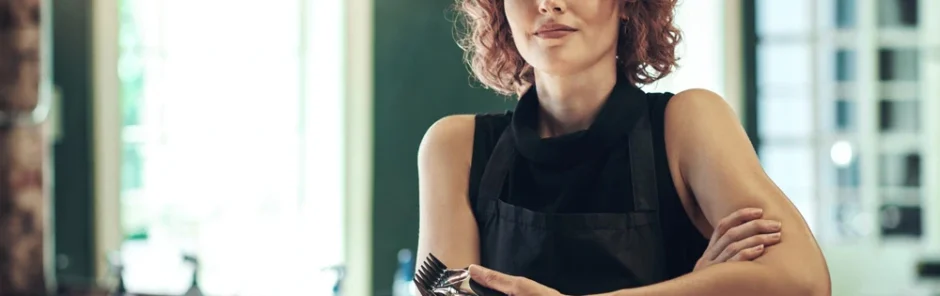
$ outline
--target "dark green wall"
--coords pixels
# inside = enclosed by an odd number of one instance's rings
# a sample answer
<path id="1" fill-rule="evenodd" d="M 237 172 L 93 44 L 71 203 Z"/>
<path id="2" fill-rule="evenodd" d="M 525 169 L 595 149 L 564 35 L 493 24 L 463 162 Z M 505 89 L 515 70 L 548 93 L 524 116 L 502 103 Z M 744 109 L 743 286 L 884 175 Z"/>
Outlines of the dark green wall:
<path id="1" fill-rule="evenodd" d="M 462 60 L 462 53 L 455 43 L 451 9 L 453 1 L 431 0 L 397 0 L 393 1 L 375 1 L 375 168 L 373 239 L 373 287 L 376 295 L 389 295 L 397 262 L 396 252 L 402 248 L 415 249 L 417 241 L 418 219 L 418 201 L 416 155 L 421 138 L 429 126 L 438 119 L 448 114 L 487 112 L 500 112 L 512 106 L 507 98 L 499 96 L 472 83 Z"/>
<path id="2" fill-rule="evenodd" d="M 91 48 L 91 4 L 89 0 L 70 0 L 66 1 L 52 1 L 53 33 L 53 82 L 61 91 L 60 119 L 61 137 L 53 146 L 53 212 L 55 232 L 55 252 L 59 268 L 56 273 L 59 283 L 74 285 L 86 285 L 94 282 L 94 250 L 92 182 L 92 136 L 91 97 L 92 93 Z"/>

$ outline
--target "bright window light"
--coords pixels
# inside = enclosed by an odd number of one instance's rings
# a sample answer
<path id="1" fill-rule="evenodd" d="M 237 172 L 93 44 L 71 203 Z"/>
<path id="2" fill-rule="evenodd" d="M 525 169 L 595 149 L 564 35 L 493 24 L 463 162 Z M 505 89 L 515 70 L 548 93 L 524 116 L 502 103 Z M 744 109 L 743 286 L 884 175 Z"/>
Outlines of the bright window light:
<path id="1" fill-rule="evenodd" d="M 178 294 L 188 288 L 192 268 L 182 261 L 182 253 L 194 253 L 200 259 L 200 286 L 209 295 L 329 295 L 335 279 L 329 268 L 343 263 L 342 233 L 343 157 L 341 1 L 305 1 L 193 0 L 121 0 L 120 73 L 124 114 L 122 185 L 122 228 L 130 238 L 123 244 L 126 283 L 132 292 Z"/>

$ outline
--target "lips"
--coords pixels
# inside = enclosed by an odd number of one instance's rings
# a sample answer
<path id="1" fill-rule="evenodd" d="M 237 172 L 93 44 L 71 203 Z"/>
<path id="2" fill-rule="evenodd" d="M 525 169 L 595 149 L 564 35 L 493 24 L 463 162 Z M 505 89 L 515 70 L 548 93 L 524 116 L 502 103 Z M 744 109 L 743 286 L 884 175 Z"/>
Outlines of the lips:
<path id="1" fill-rule="evenodd" d="M 577 31 L 577 29 L 571 27 L 556 23 L 548 23 L 541 26 L 534 34 L 534 35 L 538 37 L 551 39 L 560 38 L 566 36 L 571 33 Z"/>

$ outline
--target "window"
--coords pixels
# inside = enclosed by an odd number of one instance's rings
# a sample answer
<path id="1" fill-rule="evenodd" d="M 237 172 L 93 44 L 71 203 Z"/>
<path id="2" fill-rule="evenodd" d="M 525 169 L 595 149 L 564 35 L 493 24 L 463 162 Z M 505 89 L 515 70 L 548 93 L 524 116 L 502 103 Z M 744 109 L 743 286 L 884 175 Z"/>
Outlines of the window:
<path id="1" fill-rule="evenodd" d="M 343 159 L 342 116 L 341 1 L 277 1 L 260 4 L 255 1 L 166 0 L 120 0 L 119 73 L 123 111 L 123 133 L 121 220 L 127 241 L 122 245 L 126 284 L 135 292 L 179 294 L 187 289 L 193 272 L 181 255 L 194 254 L 199 260 L 199 284 L 207 294 L 268 295 L 329 294 L 335 277 L 328 268 L 343 264 L 342 234 Z"/>
<path id="2" fill-rule="evenodd" d="M 906 237 L 918 238 L 922 235 L 920 206 L 927 189 L 921 188 L 923 147 L 936 127 L 925 125 L 925 103 L 920 99 L 927 88 L 920 82 L 927 69 L 920 51 L 927 41 L 918 23 L 919 5 L 933 2 L 913 0 L 879 0 L 867 2 L 854 0 L 792 1 L 756 0 L 753 9 L 755 30 L 752 42 L 754 61 L 750 71 L 756 76 L 748 102 L 756 107 L 750 117 L 763 163 L 769 174 L 800 209 L 822 242 L 849 242 Z"/>
<path id="3" fill-rule="evenodd" d="M 762 164 L 769 175 L 801 211 L 815 232 L 817 206 L 814 199 L 817 188 L 814 167 L 816 160 L 814 114 L 814 53 L 811 32 L 813 26 L 812 15 L 812 0 L 787 1 L 761 0 L 755 2 L 757 44 L 755 44 L 756 80 L 755 80 L 757 107 L 752 117 L 756 120 L 757 134 L 760 145 L 758 149 Z"/>

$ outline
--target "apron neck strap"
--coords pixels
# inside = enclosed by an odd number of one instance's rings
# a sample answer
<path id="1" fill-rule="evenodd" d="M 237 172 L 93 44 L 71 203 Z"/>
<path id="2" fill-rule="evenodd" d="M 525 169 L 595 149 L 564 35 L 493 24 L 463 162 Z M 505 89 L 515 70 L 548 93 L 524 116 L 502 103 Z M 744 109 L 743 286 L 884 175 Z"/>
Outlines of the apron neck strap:
<path id="1" fill-rule="evenodd" d="M 659 208 L 659 201 L 658 186 L 655 162 L 655 152 L 653 146 L 653 141 L 650 121 L 647 111 L 642 114 L 629 136 L 629 154 L 631 167 L 632 185 L 634 205 L 634 211 L 657 211 Z"/>
<path id="2" fill-rule="evenodd" d="M 498 199 L 504 188 L 513 164 L 514 165 L 517 152 L 515 146 L 515 141 L 511 127 L 507 127 L 502 133 L 485 167 L 480 183 L 480 187 L 478 191 L 477 202 L 485 202 Z"/>

